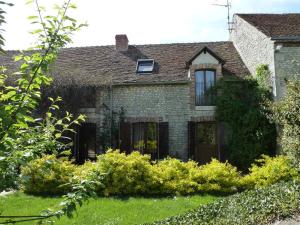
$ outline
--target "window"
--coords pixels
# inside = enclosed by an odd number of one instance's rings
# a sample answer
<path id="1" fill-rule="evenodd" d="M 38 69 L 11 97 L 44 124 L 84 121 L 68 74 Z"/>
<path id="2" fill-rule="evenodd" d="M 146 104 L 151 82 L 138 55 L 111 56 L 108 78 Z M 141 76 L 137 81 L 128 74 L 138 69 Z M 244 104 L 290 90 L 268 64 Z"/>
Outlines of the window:
<path id="1" fill-rule="evenodd" d="M 196 126 L 196 144 L 208 144 L 215 145 L 216 143 L 216 124 L 214 123 L 206 123 L 202 122 L 204 123 L 197 123 Z"/>
<path id="2" fill-rule="evenodd" d="M 119 146 L 120 150 L 125 152 L 128 154 L 135 150 L 139 151 L 143 154 L 150 154 L 152 159 L 161 159 L 167 156 L 169 151 L 169 135 L 168 131 L 169 129 L 168 122 L 136 122 L 132 123 L 128 122 L 120 122 L 119 139 Z"/>
<path id="3" fill-rule="evenodd" d="M 157 153 L 158 145 L 158 130 L 157 123 L 151 122 L 140 122 L 138 123 L 133 123 L 133 149 L 139 151 L 144 154 L 153 154 Z"/>
<path id="4" fill-rule="evenodd" d="M 137 61 L 137 65 L 136 72 L 140 74 L 148 73 L 152 73 L 154 69 L 154 60 L 152 59 L 140 59 Z"/>
<path id="5" fill-rule="evenodd" d="M 195 102 L 196 106 L 207 105 L 207 106 L 212 105 L 214 98 L 215 95 L 212 89 L 213 86 L 215 86 L 216 80 L 216 74 L 214 70 L 198 70 L 200 71 L 195 71 L 195 92 L 196 100 Z"/>

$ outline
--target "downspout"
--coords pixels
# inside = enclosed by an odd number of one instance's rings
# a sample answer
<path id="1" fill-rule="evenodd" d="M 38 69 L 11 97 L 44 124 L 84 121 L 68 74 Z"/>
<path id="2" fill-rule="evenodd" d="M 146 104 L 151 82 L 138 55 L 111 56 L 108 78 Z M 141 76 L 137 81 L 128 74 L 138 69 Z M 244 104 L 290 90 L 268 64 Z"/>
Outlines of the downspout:
<path id="1" fill-rule="evenodd" d="M 110 91 L 110 147 L 112 147 L 112 135 L 113 123 L 112 125 L 113 121 L 113 91 L 112 82 L 110 82 L 110 89 L 109 87 Z"/>

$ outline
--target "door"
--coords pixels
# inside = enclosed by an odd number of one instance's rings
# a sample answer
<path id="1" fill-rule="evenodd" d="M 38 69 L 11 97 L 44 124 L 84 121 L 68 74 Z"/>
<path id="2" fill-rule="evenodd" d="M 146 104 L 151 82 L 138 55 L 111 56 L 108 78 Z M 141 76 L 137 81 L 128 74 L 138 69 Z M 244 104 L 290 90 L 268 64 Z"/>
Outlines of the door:
<path id="1" fill-rule="evenodd" d="M 215 122 L 200 122 L 195 124 L 195 146 L 194 159 L 201 164 L 205 164 L 211 161 L 212 158 L 220 158 L 218 157 L 217 126 Z"/>
<path id="2" fill-rule="evenodd" d="M 87 160 L 94 160 L 96 157 L 96 124 L 94 123 L 84 123 L 78 128 L 77 133 L 77 139 L 76 144 L 77 154 L 76 158 L 78 163 L 83 163 Z"/>

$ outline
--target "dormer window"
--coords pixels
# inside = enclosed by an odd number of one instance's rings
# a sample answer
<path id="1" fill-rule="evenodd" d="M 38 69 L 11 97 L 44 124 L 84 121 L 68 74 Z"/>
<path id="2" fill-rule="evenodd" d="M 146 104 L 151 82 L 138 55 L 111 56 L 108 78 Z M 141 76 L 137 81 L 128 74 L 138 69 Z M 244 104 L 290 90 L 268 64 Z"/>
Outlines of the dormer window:
<path id="1" fill-rule="evenodd" d="M 148 74 L 153 72 L 154 68 L 154 60 L 152 59 L 138 59 L 137 64 L 136 72 L 139 74 Z"/>

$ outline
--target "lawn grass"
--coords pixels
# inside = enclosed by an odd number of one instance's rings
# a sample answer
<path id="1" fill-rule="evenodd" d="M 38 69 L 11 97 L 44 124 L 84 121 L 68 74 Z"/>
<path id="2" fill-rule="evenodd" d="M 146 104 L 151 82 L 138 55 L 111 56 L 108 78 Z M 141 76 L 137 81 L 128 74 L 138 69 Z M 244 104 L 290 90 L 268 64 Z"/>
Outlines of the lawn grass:
<path id="1" fill-rule="evenodd" d="M 90 225 L 105 224 L 109 225 L 118 224 L 131 224 L 129 225 L 151 222 L 175 215 L 181 214 L 191 209 L 197 208 L 199 205 L 209 203 L 217 199 L 219 197 L 208 195 L 193 195 L 195 196 L 183 197 L 163 197 L 159 198 L 154 197 L 148 198 L 139 197 L 117 198 L 112 198 L 114 197 L 92 199 L 86 204 L 78 210 L 78 214 L 71 219 L 64 217 L 56 222 L 55 224 L 68 225 Z M 40 211 L 54 206 L 61 201 L 61 198 L 39 197 L 27 195 L 20 193 L 16 193 L 4 197 L 0 197 L 0 210 L 2 216 L 19 215 L 39 215 Z M 21 225 L 34 224 L 32 221 L 28 223 L 20 223 Z M 0 219 L 0 224 L 4 221 Z"/>

